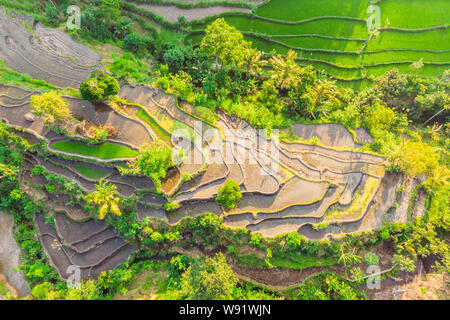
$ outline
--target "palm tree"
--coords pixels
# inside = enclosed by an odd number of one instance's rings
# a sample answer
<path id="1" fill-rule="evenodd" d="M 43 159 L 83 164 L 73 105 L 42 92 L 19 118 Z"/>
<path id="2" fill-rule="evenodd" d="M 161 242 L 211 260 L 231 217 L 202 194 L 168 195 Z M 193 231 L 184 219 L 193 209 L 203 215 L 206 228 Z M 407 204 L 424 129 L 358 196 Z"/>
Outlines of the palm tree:
<path id="1" fill-rule="evenodd" d="M 268 63 L 267 61 L 262 59 L 264 53 L 253 48 L 249 48 L 247 51 L 245 60 L 244 65 L 245 70 L 252 76 L 256 76 L 262 73 L 262 69 Z"/>
<path id="2" fill-rule="evenodd" d="M 1 173 L 0 179 L 2 179 L 8 176 L 11 176 L 15 174 L 17 172 L 14 169 L 4 164 L 0 163 L 0 175 Z"/>
<path id="3" fill-rule="evenodd" d="M 116 187 L 114 184 L 107 184 L 100 180 L 99 184 L 95 185 L 97 190 L 85 196 L 85 200 L 89 203 L 94 203 L 100 206 L 99 211 L 99 218 L 103 219 L 109 211 L 116 215 L 121 216 L 121 212 L 119 206 L 120 198 L 117 196 Z"/>
<path id="4" fill-rule="evenodd" d="M 323 108 L 326 104 L 339 101 L 336 97 L 336 87 L 334 81 L 330 81 L 319 79 L 311 89 L 311 93 L 313 98 L 312 100 L 312 104 L 308 106 L 308 114 L 315 119 L 317 111 L 322 112 L 325 116 L 327 111 L 326 108 Z M 318 106 L 321 106 L 320 110 L 316 110 Z"/>
<path id="5" fill-rule="evenodd" d="M 344 265 L 345 269 L 345 273 L 347 274 L 347 266 L 350 266 L 361 262 L 363 260 L 362 259 L 359 255 L 355 254 L 355 249 L 352 250 L 352 252 L 344 252 L 344 249 L 342 245 L 340 247 L 341 254 L 338 260 L 338 263 L 342 263 Z"/>
<path id="6" fill-rule="evenodd" d="M 304 70 L 304 69 L 297 64 L 295 60 L 297 58 L 297 54 L 294 50 L 289 50 L 288 54 L 285 58 L 279 54 L 269 59 L 270 62 L 273 68 L 270 72 L 271 74 L 271 78 L 275 80 L 278 86 L 282 89 L 288 90 L 292 88 L 296 88 L 300 85 L 301 81 L 301 76 Z"/>

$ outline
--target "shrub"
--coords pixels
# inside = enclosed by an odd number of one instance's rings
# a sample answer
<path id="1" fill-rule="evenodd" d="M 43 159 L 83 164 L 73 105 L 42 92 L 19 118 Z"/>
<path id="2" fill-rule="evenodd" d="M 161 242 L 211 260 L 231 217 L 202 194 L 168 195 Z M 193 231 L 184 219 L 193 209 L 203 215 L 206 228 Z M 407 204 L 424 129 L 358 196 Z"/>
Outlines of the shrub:
<path id="1" fill-rule="evenodd" d="M 114 60 L 110 68 L 110 72 L 116 77 L 121 80 L 124 80 L 130 83 L 147 83 L 151 82 L 150 73 L 150 67 L 146 64 L 140 59 L 136 58 L 133 54 L 129 52 L 125 52 L 121 57 L 114 56 Z"/>
<path id="2" fill-rule="evenodd" d="M 260 247 L 262 247 L 262 242 L 264 238 L 261 234 L 252 232 L 251 235 L 250 245 L 251 244 Z"/>
<path id="3" fill-rule="evenodd" d="M 69 103 L 63 99 L 61 95 L 56 92 L 52 91 L 41 94 L 41 96 L 37 95 L 32 95 L 30 102 L 30 106 L 35 109 L 32 111 L 37 115 L 44 115 L 44 121 L 47 123 L 52 123 L 61 121 L 67 119 L 71 117 L 71 113 L 68 107 Z"/>
<path id="4" fill-rule="evenodd" d="M 162 143 L 156 143 L 151 146 L 144 149 L 137 159 L 136 163 L 142 173 L 151 178 L 154 182 L 156 188 L 160 188 L 161 184 L 160 180 L 166 176 L 166 173 L 169 167 L 173 166 L 172 157 L 172 150 L 173 149 Z"/>
<path id="5" fill-rule="evenodd" d="M 217 197 L 216 198 L 216 202 L 220 204 L 229 209 L 235 208 L 236 207 L 236 203 L 242 198 L 242 195 L 240 191 L 240 187 L 238 183 L 230 179 L 228 179 L 225 183 L 225 185 L 219 188 Z"/>
<path id="6" fill-rule="evenodd" d="M 93 38 L 102 41 L 111 40 L 113 36 L 111 31 L 105 23 L 103 22 L 104 20 L 99 10 L 96 10 L 93 6 L 89 6 L 88 10 L 81 16 L 81 26 L 84 31 Z"/>
<path id="7" fill-rule="evenodd" d="M 439 155 L 434 149 L 434 148 L 427 144 L 422 142 L 418 142 L 406 141 L 402 147 L 392 156 L 394 165 L 411 177 L 418 176 L 422 174 L 431 172 L 438 167 L 439 163 Z"/>
<path id="8" fill-rule="evenodd" d="M 104 127 L 100 125 L 98 127 L 96 126 L 91 127 L 90 134 L 92 138 L 98 141 L 103 141 L 107 140 L 110 136 L 110 132 Z"/>
<path id="9" fill-rule="evenodd" d="M 166 64 L 168 65 L 171 72 L 176 73 L 183 68 L 185 59 L 184 51 L 182 49 L 178 48 L 173 48 L 168 50 L 164 53 L 164 54 L 163 58 Z"/>
<path id="10" fill-rule="evenodd" d="M 302 237 L 296 232 L 292 232 L 286 235 L 286 244 L 287 244 L 289 248 L 294 250 L 300 247 L 300 246 L 302 242 Z"/>
<path id="11" fill-rule="evenodd" d="M 181 278 L 181 286 L 183 294 L 187 299 L 206 300 L 217 300 L 230 299 L 237 284 L 238 280 L 236 276 L 226 262 L 226 258 L 221 252 L 212 258 L 207 258 L 201 257 L 198 261 L 194 261 L 191 265 L 183 274 Z"/>
<path id="12" fill-rule="evenodd" d="M 364 257 L 364 261 L 367 265 L 372 266 L 378 265 L 379 261 L 379 260 L 378 256 L 375 253 L 369 252 L 367 253 L 366 253 Z"/>
<path id="13" fill-rule="evenodd" d="M 133 32 L 131 32 L 124 37 L 123 41 L 125 49 L 126 49 L 133 52 L 138 52 L 147 49 L 150 43 L 148 39 L 141 35 Z"/>
<path id="14" fill-rule="evenodd" d="M 120 88 L 119 84 L 115 78 L 104 72 L 98 70 L 94 70 L 90 75 L 87 80 L 80 85 L 80 91 L 83 98 L 87 100 L 92 102 L 96 102 L 107 99 L 111 96 L 115 95 L 119 92 Z"/>
<path id="15" fill-rule="evenodd" d="M 52 26 L 56 26 L 59 24 L 61 20 L 60 15 L 58 9 L 51 4 L 52 3 L 47 3 L 45 10 L 45 14 L 48 21 Z"/>
<path id="16" fill-rule="evenodd" d="M 123 19 L 119 19 L 119 21 L 115 23 L 114 28 L 114 37 L 117 39 L 123 39 L 129 34 L 130 34 L 132 22 L 130 19 L 126 18 L 121 18 Z"/>
<path id="17" fill-rule="evenodd" d="M 169 212 L 175 211 L 175 210 L 179 208 L 179 204 L 171 202 L 166 202 L 164 205 L 164 209 Z"/>

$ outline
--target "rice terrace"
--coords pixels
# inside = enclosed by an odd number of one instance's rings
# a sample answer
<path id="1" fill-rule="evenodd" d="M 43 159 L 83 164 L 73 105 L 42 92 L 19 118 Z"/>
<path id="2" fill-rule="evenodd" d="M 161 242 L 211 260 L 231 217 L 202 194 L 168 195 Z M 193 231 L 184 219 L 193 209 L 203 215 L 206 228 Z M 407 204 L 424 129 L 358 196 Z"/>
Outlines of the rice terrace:
<path id="1" fill-rule="evenodd" d="M 449 300 L 449 169 L 450 1 L 441 0 L 137 0 L 0 0 L 0 300 Z M 171 312 L 186 316 L 189 305 L 177 303 Z"/>

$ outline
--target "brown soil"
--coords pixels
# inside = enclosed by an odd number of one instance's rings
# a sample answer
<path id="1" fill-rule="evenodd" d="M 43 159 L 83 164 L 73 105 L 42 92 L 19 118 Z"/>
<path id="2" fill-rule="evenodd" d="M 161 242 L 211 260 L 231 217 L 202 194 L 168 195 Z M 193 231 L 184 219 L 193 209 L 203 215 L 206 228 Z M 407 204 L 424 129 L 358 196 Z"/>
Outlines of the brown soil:
<path id="1" fill-rule="evenodd" d="M 238 265 L 230 260 L 228 262 L 232 270 L 236 273 L 238 277 L 244 280 L 254 282 L 258 284 L 266 286 L 270 289 L 275 290 L 284 290 L 292 286 L 298 285 L 311 276 L 324 270 L 340 274 L 344 272 L 343 267 L 339 266 L 330 267 L 326 268 L 322 267 L 313 267 L 301 270 L 288 269 L 275 267 L 271 269 L 263 268 L 265 269 Z"/>
<path id="2" fill-rule="evenodd" d="M 246 8 L 239 8 L 215 6 L 205 8 L 201 8 L 183 9 L 172 6 L 153 4 L 134 4 L 138 7 L 143 8 L 154 13 L 163 17 L 169 22 L 173 23 L 177 22 L 178 16 L 184 16 L 189 21 L 198 20 L 225 12 L 237 11 L 242 12 L 251 12 L 251 10 Z"/>
<path id="3" fill-rule="evenodd" d="M 295 135 L 306 140 L 316 137 L 319 139 L 320 143 L 326 146 L 335 147 L 342 147 L 357 148 L 361 146 L 355 143 L 353 137 L 349 131 L 343 126 L 338 124 L 324 124 L 314 125 L 294 124 L 293 129 Z"/>

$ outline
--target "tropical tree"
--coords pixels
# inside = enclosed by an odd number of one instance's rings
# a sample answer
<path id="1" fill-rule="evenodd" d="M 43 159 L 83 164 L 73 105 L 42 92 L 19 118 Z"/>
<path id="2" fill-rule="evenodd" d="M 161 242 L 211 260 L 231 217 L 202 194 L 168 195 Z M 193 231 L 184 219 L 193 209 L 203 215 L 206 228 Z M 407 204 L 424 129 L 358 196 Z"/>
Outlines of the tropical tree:
<path id="1" fill-rule="evenodd" d="M 307 109 L 307 115 L 315 119 L 316 119 L 319 114 L 326 116 L 331 105 L 339 102 L 339 100 L 336 95 L 337 95 L 337 89 L 334 81 L 330 81 L 326 80 L 318 79 L 315 83 L 310 89 L 308 94 L 311 95 L 311 103 L 306 105 Z"/>
<path id="2" fill-rule="evenodd" d="M 251 43 L 245 40 L 241 32 L 234 27 L 230 25 L 222 18 L 216 20 L 206 28 L 205 33 L 200 46 L 202 50 L 216 57 L 216 64 L 220 64 L 223 66 L 229 66 L 240 67 L 243 65 L 251 47 Z"/>
<path id="3" fill-rule="evenodd" d="M 218 192 L 218 194 L 216 198 L 216 202 L 224 206 L 225 207 L 230 209 L 235 208 L 236 204 L 242 197 L 239 184 L 233 180 L 229 179 L 225 182 L 225 186 L 219 187 Z"/>
<path id="4" fill-rule="evenodd" d="M 341 245 L 340 248 L 340 255 L 338 261 L 338 263 L 342 263 L 346 269 L 345 272 L 347 272 L 347 266 L 350 266 L 361 262 L 362 260 L 361 256 L 355 254 L 355 249 L 354 249 L 350 252 L 345 252 L 344 250 L 344 246 Z"/>
<path id="5" fill-rule="evenodd" d="M 69 104 L 61 95 L 54 91 L 50 91 L 42 94 L 43 95 L 35 95 L 31 96 L 30 102 L 30 106 L 34 108 L 33 113 L 40 116 L 43 115 L 45 123 L 53 123 L 61 121 L 67 119 L 71 118 L 71 112 L 68 108 Z"/>
<path id="6" fill-rule="evenodd" d="M 136 160 L 136 164 L 142 173 L 149 177 L 154 181 L 156 188 L 160 188 L 161 184 L 161 179 L 165 178 L 167 170 L 174 165 L 172 159 L 172 148 L 171 148 L 163 143 L 155 143 L 150 146 L 144 145 L 142 148 L 143 150 Z"/>
<path id="7" fill-rule="evenodd" d="M 273 69 L 270 71 L 271 75 L 271 78 L 275 80 L 278 86 L 282 89 L 288 90 L 299 87 L 301 82 L 301 76 L 304 70 L 304 69 L 297 64 L 295 60 L 297 58 L 297 54 L 294 50 L 290 50 L 285 58 L 279 54 L 270 58 L 269 61 Z"/>
<path id="8" fill-rule="evenodd" d="M 116 79 L 108 74 L 98 70 L 94 70 L 89 76 L 85 82 L 81 83 L 80 88 L 80 92 L 83 98 L 89 101 L 94 102 L 105 100 L 112 96 L 116 95 L 120 91 L 120 86 Z"/>
<path id="9" fill-rule="evenodd" d="M 101 180 L 95 185 L 97 190 L 91 193 L 86 195 L 84 198 L 89 204 L 94 203 L 99 206 L 99 218 L 103 219 L 109 211 L 116 215 L 121 216 L 121 211 L 119 207 L 120 199 L 117 194 L 116 187 L 114 184 L 108 184 Z"/>
<path id="10" fill-rule="evenodd" d="M 420 142 L 414 142 L 409 140 L 404 142 L 403 146 L 393 154 L 392 158 L 394 165 L 411 177 L 415 177 L 425 173 L 433 172 L 439 166 L 439 155 L 433 147 L 426 143 Z"/>
<path id="11" fill-rule="evenodd" d="M 229 266 L 227 265 L 225 257 L 222 253 L 218 253 L 214 258 L 208 258 L 200 257 L 198 260 L 194 261 L 182 275 L 181 280 L 181 285 L 183 294 L 187 299 L 210 300 L 223 300 L 232 298 L 233 290 L 236 287 L 238 280 L 236 276 Z"/>
<path id="12" fill-rule="evenodd" d="M 257 49 L 251 47 L 247 50 L 243 64 L 243 68 L 252 76 L 257 76 L 261 74 L 263 69 L 262 68 L 267 65 L 267 61 L 262 59 L 262 58 L 264 54 L 262 51 L 255 50 Z"/>

